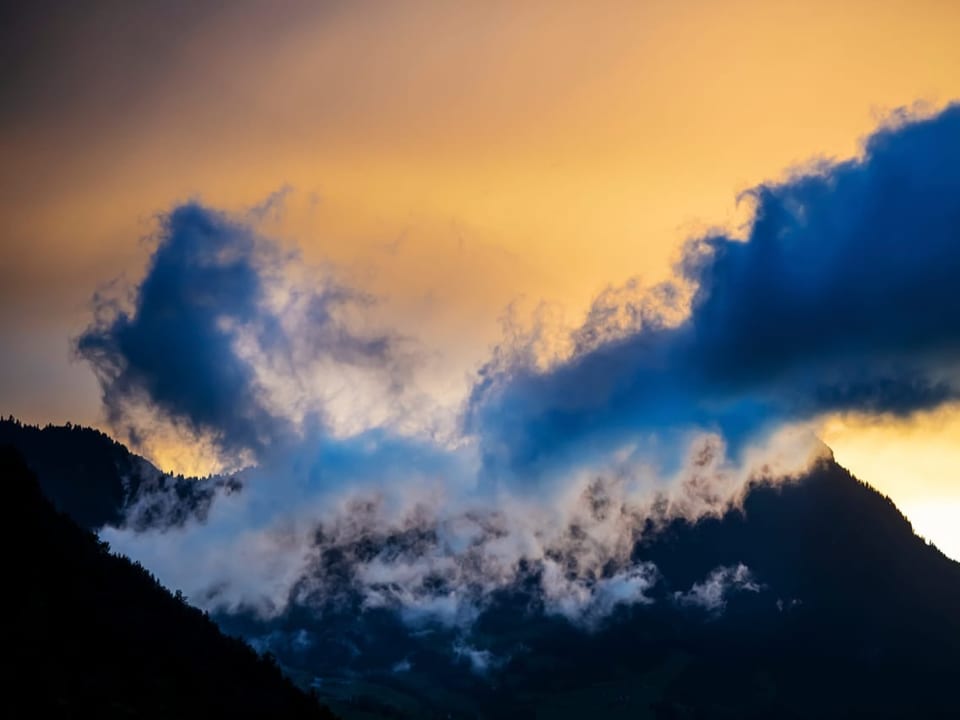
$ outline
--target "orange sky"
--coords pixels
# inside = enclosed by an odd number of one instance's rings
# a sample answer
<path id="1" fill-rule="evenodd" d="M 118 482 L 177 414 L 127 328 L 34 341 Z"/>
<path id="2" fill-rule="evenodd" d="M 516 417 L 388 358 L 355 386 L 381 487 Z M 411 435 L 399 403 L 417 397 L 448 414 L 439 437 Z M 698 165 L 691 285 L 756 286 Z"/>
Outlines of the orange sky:
<path id="1" fill-rule="evenodd" d="M 96 385 L 88 368 L 70 360 L 69 342 L 88 321 L 87 299 L 97 286 L 121 274 L 135 280 L 149 249 L 137 240 L 150 232 L 153 215 L 190 196 L 234 211 L 253 205 L 284 186 L 292 188 L 285 214 L 268 229 L 298 247 L 311 262 L 333 261 L 356 283 L 383 297 L 379 312 L 396 327 L 416 335 L 436 354 L 442 391 L 455 395 L 498 337 L 500 315 L 518 297 L 528 310 L 541 300 L 559 304 L 572 322 L 599 290 L 638 275 L 650 282 L 666 277 L 681 241 L 708 226 L 741 222 L 749 209 L 735 206 L 737 192 L 818 157 L 855 155 L 859 141 L 891 109 L 921 101 L 934 108 L 960 95 L 960 4 L 946 0 L 903 2 L 523 2 L 447 3 L 234 3 L 224 10 L 142 9 L 68 19 L 11 51 L 19 82 L 9 87 L 0 117 L 0 212 L 4 230 L 0 254 L 0 332 L 5 348 L 0 410 L 34 421 L 99 421 Z M 824 435 L 844 463 L 895 498 L 942 545 L 960 557 L 960 533 L 953 534 L 938 507 L 960 504 L 958 413 L 946 411 L 912 421 L 882 425 L 863 419 L 829 420 Z"/>

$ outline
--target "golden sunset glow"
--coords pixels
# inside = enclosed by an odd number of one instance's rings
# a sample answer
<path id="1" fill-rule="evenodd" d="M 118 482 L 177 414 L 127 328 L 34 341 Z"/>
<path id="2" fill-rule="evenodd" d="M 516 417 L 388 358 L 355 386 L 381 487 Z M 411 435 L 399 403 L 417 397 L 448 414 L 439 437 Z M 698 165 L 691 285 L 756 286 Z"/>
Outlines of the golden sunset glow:
<path id="1" fill-rule="evenodd" d="M 931 112 L 960 95 L 960 4 L 945 0 L 781 3 L 751 2 L 298 3 L 229 12 L 215 24 L 194 17 L 155 49 L 139 49 L 136 22 L 125 36 L 90 22 L 82 39 L 46 64 L 39 91 L 17 95 L 0 117 L 2 152 L 0 282 L 6 362 L 0 388 L 4 411 L 31 421 L 103 422 L 94 378 L 87 367 L 72 360 L 68 343 L 87 323 L 91 291 L 119 276 L 138 277 L 147 256 L 155 215 L 188 198 L 242 213 L 288 187 L 283 208 L 262 223 L 263 231 L 301 249 L 308 263 L 335 266 L 351 283 L 378 297 L 377 316 L 429 348 L 437 391 L 456 401 L 501 334 L 501 317 L 512 302 L 525 314 L 546 301 L 574 324 L 601 290 L 638 276 L 648 285 L 670 277 L 683 241 L 714 226 L 735 227 L 750 216 L 738 193 L 819 159 L 855 157 L 862 138 L 899 107 Z M 960 534 L 936 509 L 960 504 L 960 413 L 954 408 L 903 421 L 825 418 L 822 437 L 853 472 L 891 496 L 929 537 L 960 557 Z M 208 470 L 202 455 L 160 442 L 154 458 L 178 471 Z"/>

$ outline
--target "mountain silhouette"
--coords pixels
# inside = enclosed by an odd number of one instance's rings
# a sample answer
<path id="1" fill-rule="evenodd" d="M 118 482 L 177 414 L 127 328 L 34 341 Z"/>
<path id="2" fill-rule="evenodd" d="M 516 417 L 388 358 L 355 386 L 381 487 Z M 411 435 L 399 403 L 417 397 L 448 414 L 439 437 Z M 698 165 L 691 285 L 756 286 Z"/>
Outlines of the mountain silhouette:
<path id="1" fill-rule="evenodd" d="M 0 473 L 5 491 L 4 547 L 4 578 L 8 598 L 3 646 L 9 660 L 4 691 L 0 697 L 5 717 L 103 718 L 252 717 L 332 718 L 331 713 L 284 678 L 271 656 L 260 657 L 245 642 L 223 635 L 209 617 L 166 590 L 142 567 L 110 553 L 107 546 L 51 505 L 19 454 L 11 447 L 0 448 Z"/>
<path id="2" fill-rule="evenodd" d="M 922 539 L 889 500 L 830 460 L 796 483 L 758 483 L 749 490 L 742 508 L 694 522 L 679 519 L 642 535 L 632 554 L 637 562 L 654 562 L 661 578 L 648 594 L 652 603 L 618 607 L 596 627 L 583 627 L 544 610 L 534 566 L 512 587 L 497 594 L 468 631 L 439 625 L 411 630 L 390 610 L 365 607 L 361 598 L 342 594 L 321 607 L 297 594 L 283 616 L 266 621 L 253 614 L 218 614 L 217 621 L 231 633 L 274 639 L 270 647 L 290 674 L 305 684 L 320 677 L 319 695 L 346 717 L 370 717 L 354 710 L 359 706 L 400 717 L 581 718 L 598 714 L 605 718 L 949 718 L 960 717 L 960 700 L 955 691 L 956 662 L 960 655 L 960 566 Z M 351 548 L 345 555 L 381 553 L 386 545 L 408 542 L 408 538 L 378 538 L 371 547 Z M 326 577 L 336 577 L 339 555 L 321 559 L 335 568 Z M 297 640 L 306 631 L 318 641 L 306 648 Z"/>
<path id="3" fill-rule="evenodd" d="M 163 473 L 145 459 L 96 429 L 70 424 L 39 427 L 26 424 L 11 417 L 0 420 L 0 446 L 8 445 L 16 447 L 36 474 L 43 492 L 57 507 L 85 529 L 96 530 L 105 525 L 116 525 L 124 521 L 135 526 L 177 525 L 191 516 L 205 516 L 216 490 L 238 491 L 241 485 L 235 478 L 220 476 L 204 478 L 186 478 Z M 135 505 L 136 512 L 129 512 Z"/>
<path id="4" fill-rule="evenodd" d="M 418 537 L 363 537 L 354 548 L 330 548 L 314 553 L 328 583 L 342 576 L 344 590 L 319 600 L 297 587 L 283 613 L 267 620 L 250 610 L 214 613 L 211 617 L 228 634 L 243 637 L 270 651 L 290 678 L 345 718 L 584 718 L 960 718 L 955 679 L 960 649 L 960 566 L 918 535 L 891 501 L 829 459 L 822 461 L 799 481 L 753 483 L 740 508 L 694 521 L 676 519 L 640 532 L 631 559 L 657 566 L 658 580 L 648 593 L 651 603 L 619 605 L 600 622 L 586 626 L 544 611 L 536 565 L 522 568 L 516 583 L 495 594 L 469 628 L 434 625 L 413 628 L 389 607 L 369 607 L 349 591 L 344 557 L 373 557 L 389 548 L 419 542 Z M 123 517 L 133 498 L 170 490 L 169 480 L 153 485 L 141 478 L 133 496 L 123 477 L 138 459 L 100 433 L 71 427 L 13 432 L 9 423 L 0 426 L 34 449 L 41 485 L 58 489 L 82 518 Z M 71 529 L 83 541 L 58 542 L 40 554 L 36 529 L 28 523 L 14 532 L 20 556 L 40 561 L 17 573 L 13 587 L 36 593 L 16 626 L 24 628 L 16 653 L 34 653 L 32 663 L 22 664 L 25 684 L 42 665 L 30 637 L 42 627 L 44 642 L 52 643 L 104 596 L 84 588 L 61 590 L 77 580 L 77 563 L 62 556 L 73 544 L 84 547 L 84 563 L 119 565 L 90 535 Z M 126 601 L 120 604 L 145 624 L 172 611 L 213 632 L 212 623 L 166 594 L 161 609 Z M 7 479 L 7 487 L 34 487 L 7 507 L 38 506 L 36 487 Z M 71 663 L 79 663 L 98 633 L 87 629 L 84 642 L 71 642 Z M 124 563 L 125 571 L 155 595 L 162 592 L 143 570 Z M 180 491 L 192 514 L 203 505 L 189 488 Z M 59 528 L 67 521 L 48 510 L 33 513 Z M 70 688 L 50 679 L 66 672 L 63 665 L 39 674 L 56 687 Z M 126 656 L 118 673 L 145 660 Z M 108 695 L 109 673 L 100 673 L 102 698 Z M 256 668 L 268 665 L 238 644 Z M 225 687 L 225 669 L 212 681 L 210 687 Z M 24 474 L 7 458 L 4 474 Z M 150 685 L 144 692 L 162 695 L 166 686 Z M 71 482 L 83 483 L 83 492 L 69 488 Z M 162 676 L 159 659 L 149 666 Z M 53 608 L 46 594 L 61 598 Z"/>

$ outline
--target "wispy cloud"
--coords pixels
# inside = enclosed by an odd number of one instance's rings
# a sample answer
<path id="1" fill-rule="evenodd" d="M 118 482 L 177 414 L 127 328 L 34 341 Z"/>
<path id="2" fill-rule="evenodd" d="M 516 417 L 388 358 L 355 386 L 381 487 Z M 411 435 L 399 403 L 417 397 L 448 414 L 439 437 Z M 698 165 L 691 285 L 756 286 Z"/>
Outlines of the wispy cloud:
<path id="1" fill-rule="evenodd" d="M 376 376 L 381 394 L 390 395 L 405 361 L 399 337 L 348 323 L 345 316 L 372 303 L 372 298 L 319 273 L 309 273 L 297 256 L 257 233 L 254 226 L 192 202 L 161 216 L 155 248 L 144 278 L 128 291 L 129 301 L 112 293 L 99 293 L 94 300 L 95 320 L 76 341 L 77 353 L 91 364 L 100 382 L 109 422 L 135 443 L 152 429 L 150 421 L 183 426 L 194 435 L 206 437 L 225 457 L 237 461 L 254 461 L 270 449 L 290 443 L 307 415 L 320 426 L 332 422 L 317 398 L 323 391 L 321 374 L 333 367 L 342 375 L 352 372 L 357 384 Z M 283 197 L 281 192 L 254 210 L 251 218 L 274 210 Z"/>
<path id="2" fill-rule="evenodd" d="M 107 540 L 207 607 L 253 607 L 270 616 L 293 604 L 317 610 L 344 600 L 362 609 L 390 608 L 412 624 L 470 625 L 495 593 L 524 582 L 544 610 L 590 627 L 621 605 L 644 604 L 658 581 L 657 569 L 632 556 L 640 534 L 671 518 L 719 514 L 738 504 L 749 481 L 797 477 L 826 452 L 805 424 L 824 412 L 907 413 L 956 398 L 960 389 L 960 297 L 952 289 L 960 267 L 960 107 L 927 119 L 898 118 L 870 138 L 860 159 L 827 165 L 752 190 L 757 212 L 745 240 L 716 234 L 690 242 L 674 282 L 648 290 L 634 284 L 602 293 L 582 325 L 558 336 L 542 325 L 512 331 L 481 372 L 466 402 L 460 431 L 442 442 L 396 411 L 367 414 L 363 397 L 401 408 L 411 391 L 408 359 L 398 339 L 373 327 L 364 313 L 372 299 L 327 276 L 314 285 L 302 265 L 243 223 L 194 203 L 166 215 L 153 259 L 128 308 L 99 303 L 99 317 L 77 344 L 99 375 L 112 420 L 132 424 L 138 406 L 211 439 L 223 452 L 249 454 L 258 464 L 243 473 L 243 492 L 217 498 L 203 522 L 166 530 L 106 529 Z M 722 568 L 679 600 L 721 609 L 729 588 L 751 589 L 747 569 Z M 368 388 L 347 402 L 329 388 Z M 366 421 L 338 424 L 354 408 Z"/>
<path id="3" fill-rule="evenodd" d="M 720 612 L 726 607 L 728 595 L 736 591 L 759 592 L 761 588 L 746 565 L 741 563 L 735 566 L 725 566 L 716 568 L 701 582 L 695 583 L 687 592 L 676 592 L 674 596 L 676 601 L 682 605 L 699 607 L 712 612 Z"/>
<path id="4" fill-rule="evenodd" d="M 952 107 L 932 118 L 914 121 L 902 114 L 867 140 L 862 158 L 836 164 L 822 163 L 781 183 L 760 186 L 749 192 L 757 207 L 745 241 L 719 233 L 689 242 L 675 282 L 638 298 L 601 297 L 585 325 L 570 334 L 568 359 L 545 369 L 532 360 L 529 335 L 500 349 L 473 390 L 468 414 L 469 428 L 480 438 L 486 461 L 498 478 L 509 472 L 526 479 L 544 465 L 639 433 L 681 427 L 716 427 L 733 447 L 770 427 L 836 410 L 904 414 L 955 399 L 960 391 L 960 298 L 952 288 L 960 270 L 960 208 L 960 107 Z M 676 307 L 689 297 L 689 313 L 678 316 Z"/>

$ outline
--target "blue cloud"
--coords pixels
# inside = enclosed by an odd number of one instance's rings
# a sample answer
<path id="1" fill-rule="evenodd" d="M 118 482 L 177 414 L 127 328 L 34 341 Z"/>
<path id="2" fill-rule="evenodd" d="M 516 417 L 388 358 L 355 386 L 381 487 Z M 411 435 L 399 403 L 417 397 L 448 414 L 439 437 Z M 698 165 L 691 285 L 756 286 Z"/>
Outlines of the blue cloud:
<path id="1" fill-rule="evenodd" d="M 904 414 L 954 400 L 960 393 L 960 297 L 953 286 L 960 273 L 960 107 L 952 107 L 923 121 L 903 117 L 868 138 L 861 159 L 819 165 L 815 169 L 751 190 L 757 210 L 745 241 L 720 234 L 696 239 L 687 245 L 675 284 L 660 287 L 629 310 L 643 326 L 626 334 L 603 326 L 616 316 L 617 293 L 604 294 L 585 325 L 573 333 L 574 356 L 546 371 L 527 361 L 491 362 L 480 374 L 467 402 L 464 427 L 477 438 L 488 471 L 496 476 L 518 474 L 531 479 L 540 465 L 589 461 L 591 450 L 608 451 L 613 444 L 656 436 L 662 449 L 694 429 L 720 432 L 734 451 L 747 441 L 786 422 L 841 410 Z M 262 454 L 292 434 L 291 411 L 272 402 L 249 355 L 238 350 L 241 339 L 255 348 L 274 374 L 296 379 L 301 366 L 323 356 L 336 365 L 391 366 L 394 338 L 362 335 L 339 319 L 342 306 L 371 303 L 371 299 L 349 288 L 326 282 L 321 290 L 284 287 L 289 302 L 299 307 L 295 331 L 267 297 L 289 258 L 246 225 L 195 203 L 178 207 L 164 217 L 155 253 L 128 311 L 100 298 L 95 322 L 79 338 L 76 349 L 96 370 L 112 422 L 134 425 L 130 408 L 146 404 L 168 419 L 214 437 L 223 451 Z M 677 323 L 657 313 L 657 307 L 675 308 L 686 288 L 694 288 L 690 313 Z"/>
<path id="2" fill-rule="evenodd" d="M 77 340 L 77 350 L 96 370 L 110 418 L 116 425 L 129 413 L 129 404 L 145 400 L 175 421 L 188 423 L 192 430 L 213 432 L 227 451 L 261 450 L 282 422 L 261 403 L 253 367 L 237 355 L 233 327 L 256 325 L 265 333 L 275 329 L 261 310 L 264 292 L 257 241 L 250 230 L 194 203 L 177 208 L 163 218 L 159 241 L 143 281 L 137 289 L 133 312 L 118 311 L 102 297 L 95 299 L 98 318 Z"/>
<path id="3" fill-rule="evenodd" d="M 282 277 L 292 257 L 239 221 L 195 203 L 181 205 L 162 217 L 156 246 L 145 275 L 133 292 L 132 307 L 126 310 L 114 299 L 99 294 L 94 300 L 95 320 L 76 341 L 77 353 L 91 364 L 100 382 L 104 403 L 113 426 L 125 428 L 135 443 L 143 424 L 136 414 L 137 407 L 147 407 L 160 414 L 161 418 L 212 438 L 222 452 L 235 456 L 252 453 L 256 457 L 289 439 L 294 430 L 285 408 L 277 410 L 259 376 L 255 362 L 281 367 L 281 373 L 295 383 L 303 362 L 326 357 L 343 364 L 389 364 L 393 340 L 385 336 L 362 337 L 338 320 L 336 310 L 348 304 L 367 301 L 361 294 L 329 282 L 308 290 L 294 287 Z M 277 283 L 287 296 L 285 308 L 270 300 L 270 291 Z M 291 304 L 301 309 L 293 328 L 285 314 Z M 246 341 L 247 353 L 239 348 Z"/>
<path id="4" fill-rule="evenodd" d="M 113 420 L 131 423 L 130 408 L 144 403 L 173 421 L 214 436 L 224 450 L 255 452 L 259 465 L 242 473 L 244 493 L 216 498 L 206 521 L 142 533 L 135 527 L 106 529 L 109 542 L 212 609 L 255 608 L 264 615 L 331 608 L 348 595 L 362 608 L 395 610 L 414 625 L 426 617 L 466 628 L 501 589 L 521 584 L 540 595 L 543 609 L 589 623 L 624 603 L 645 603 L 656 570 L 637 562 L 632 550 L 649 522 L 721 512 L 740 501 L 744 484 L 758 472 L 796 476 L 821 456 L 822 446 L 783 424 L 838 410 L 905 414 L 960 396 L 960 299 L 953 286 L 960 273 L 960 107 L 934 117 L 887 127 L 868 139 L 862 159 L 833 164 L 755 189 L 756 215 L 745 240 L 718 234 L 694 240 L 686 248 L 676 281 L 638 297 L 633 286 L 601 294 L 585 323 L 570 334 L 571 358 L 542 369 L 525 338 L 500 348 L 479 376 L 467 401 L 464 436 L 446 446 L 425 436 L 402 436 L 387 424 L 330 434 L 321 414 L 300 419 L 264 385 L 264 376 L 293 376 L 294 393 L 280 398 L 298 403 L 297 374 L 319 356 L 324 374 L 343 366 L 390 366 L 395 350 L 392 337 L 360 334 L 338 309 L 372 301 L 356 291 L 330 283 L 306 291 L 287 282 L 284 253 L 244 225 L 196 204 L 179 207 L 165 217 L 155 253 L 127 311 L 99 300 L 97 321 L 78 339 L 78 352 L 95 367 Z"/>
<path id="5" fill-rule="evenodd" d="M 822 163 L 814 170 L 753 189 L 757 209 L 746 241 L 720 234 L 689 242 L 680 267 L 681 282 L 696 288 L 689 316 L 677 326 L 655 321 L 632 334 L 582 352 L 563 364 L 543 372 L 524 364 L 488 365 L 471 395 L 466 426 L 480 437 L 488 466 L 530 474 L 537 464 L 644 431 L 696 427 L 718 429 L 733 445 L 779 422 L 808 418 L 827 411 L 906 414 L 957 398 L 960 393 L 960 296 L 955 287 L 960 274 L 960 107 L 954 105 L 936 116 L 918 121 L 904 118 L 870 136 L 860 159 L 834 164 Z"/>

